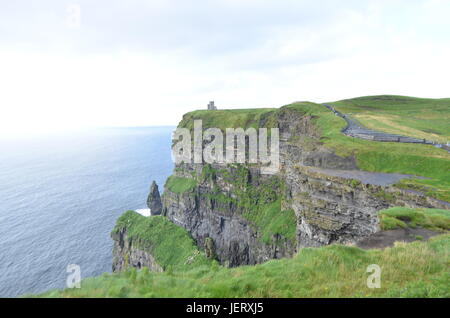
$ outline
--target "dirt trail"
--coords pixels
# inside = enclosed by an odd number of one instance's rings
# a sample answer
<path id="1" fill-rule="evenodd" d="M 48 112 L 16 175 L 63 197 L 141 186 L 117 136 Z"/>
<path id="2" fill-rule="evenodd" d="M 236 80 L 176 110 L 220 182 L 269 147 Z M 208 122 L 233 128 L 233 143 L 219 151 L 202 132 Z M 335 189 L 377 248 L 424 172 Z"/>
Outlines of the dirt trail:
<path id="1" fill-rule="evenodd" d="M 422 228 L 404 228 L 399 229 L 391 230 L 377 232 L 366 238 L 356 243 L 356 245 L 361 248 L 365 249 L 369 249 L 384 248 L 393 246 L 395 242 L 401 241 L 404 242 L 412 242 L 418 240 L 426 240 L 433 236 L 439 235 L 443 233 L 441 233 Z"/>

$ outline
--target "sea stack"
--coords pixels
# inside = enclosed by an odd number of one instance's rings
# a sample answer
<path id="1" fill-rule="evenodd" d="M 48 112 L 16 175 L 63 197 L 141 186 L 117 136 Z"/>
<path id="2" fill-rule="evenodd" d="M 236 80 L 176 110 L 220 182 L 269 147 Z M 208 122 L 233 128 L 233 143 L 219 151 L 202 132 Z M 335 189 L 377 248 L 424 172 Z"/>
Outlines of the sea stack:
<path id="1" fill-rule="evenodd" d="M 159 191 L 158 186 L 155 181 L 153 181 L 150 188 L 150 192 L 147 201 L 147 205 L 151 212 L 151 215 L 160 215 L 162 211 L 162 206 L 161 199 Z"/>

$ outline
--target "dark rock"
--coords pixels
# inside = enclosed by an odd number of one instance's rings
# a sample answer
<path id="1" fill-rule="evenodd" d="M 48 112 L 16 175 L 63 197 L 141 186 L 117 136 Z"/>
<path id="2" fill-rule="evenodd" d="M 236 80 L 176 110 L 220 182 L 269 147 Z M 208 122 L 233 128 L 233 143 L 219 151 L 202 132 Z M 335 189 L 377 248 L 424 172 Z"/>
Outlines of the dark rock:
<path id="1" fill-rule="evenodd" d="M 150 192 L 147 201 L 147 205 L 150 210 L 151 210 L 151 215 L 160 215 L 162 211 L 162 206 L 160 194 L 158 188 L 158 186 L 154 180 L 151 185 Z"/>

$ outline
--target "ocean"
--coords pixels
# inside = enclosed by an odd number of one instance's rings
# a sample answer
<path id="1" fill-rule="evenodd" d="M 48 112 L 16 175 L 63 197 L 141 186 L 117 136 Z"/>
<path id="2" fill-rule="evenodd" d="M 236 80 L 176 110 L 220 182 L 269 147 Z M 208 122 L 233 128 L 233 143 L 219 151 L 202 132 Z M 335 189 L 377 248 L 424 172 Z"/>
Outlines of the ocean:
<path id="1" fill-rule="evenodd" d="M 22 139 L 0 139 L 0 297 L 12 297 L 33 293 L 40 293 L 52 289 L 65 287 L 68 275 L 67 266 L 72 263 L 80 266 L 82 278 L 100 275 L 105 272 L 111 272 L 113 242 L 109 235 L 118 217 L 125 211 L 146 208 L 146 201 L 152 179 L 157 181 L 161 193 L 165 181 L 173 169 L 170 146 L 173 127 L 147 127 L 143 128 L 113 128 L 92 130 L 88 132 L 50 137 L 37 137 L 32 140 Z"/>

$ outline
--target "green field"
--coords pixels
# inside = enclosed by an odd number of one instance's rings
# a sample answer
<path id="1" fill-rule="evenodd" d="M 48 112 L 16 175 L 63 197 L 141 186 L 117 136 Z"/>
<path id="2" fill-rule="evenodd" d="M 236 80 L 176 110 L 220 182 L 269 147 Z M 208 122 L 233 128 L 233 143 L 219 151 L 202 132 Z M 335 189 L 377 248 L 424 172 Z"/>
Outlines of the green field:
<path id="1" fill-rule="evenodd" d="M 446 143 L 450 141 L 450 99 L 430 99 L 386 95 L 382 96 L 370 96 L 351 99 L 330 103 L 338 110 L 343 113 L 347 114 L 356 119 L 366 127 L 386 132 Z"/>

